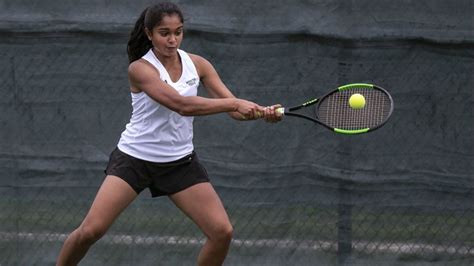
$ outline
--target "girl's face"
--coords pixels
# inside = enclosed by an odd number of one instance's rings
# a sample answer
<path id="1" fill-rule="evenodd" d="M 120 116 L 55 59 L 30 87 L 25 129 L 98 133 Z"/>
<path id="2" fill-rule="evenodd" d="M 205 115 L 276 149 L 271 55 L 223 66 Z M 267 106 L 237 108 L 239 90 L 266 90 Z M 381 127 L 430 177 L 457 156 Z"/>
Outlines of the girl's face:
<path id="1" fill-rule="evenodd" d="M 146 30 L 147 36 L 152 42 L 155 51 L 160 55 L 167 57 L 171 56 L 175 56 L 183 38 L 183 23 L 178 15 L 165 15 L 162 19 L 161 24 L 153 28 L 151 32 L 147 29 Z"/>

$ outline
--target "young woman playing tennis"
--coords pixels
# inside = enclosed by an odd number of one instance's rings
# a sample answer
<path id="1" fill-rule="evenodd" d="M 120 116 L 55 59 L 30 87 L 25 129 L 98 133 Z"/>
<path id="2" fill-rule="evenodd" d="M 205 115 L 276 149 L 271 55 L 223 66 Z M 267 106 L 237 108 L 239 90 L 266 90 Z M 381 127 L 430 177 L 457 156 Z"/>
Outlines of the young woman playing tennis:
<path id="1" fill-rule="evenodd" d="M 121 212 L 146 188 L 150 190 L 153 197 L 167 195 L 175 205 L 194 221 L 207 237 L 206 241 L 198 257 L 198 265 L 221 265 L 225 259 L 230 243 L 233 229 L 225 210 L 193 148 L 193 116 L 226 112 L 235 120 L 252 120 L 263 118 L 268 122 L 277 122 L 282 118 L 274 112 L 279 105 L 264 107 L 252 102 L 235 98 L 220 79 L 212 65 L 202 57 L 187 53 L 179 49 L 183 36 L 183 16 L 179 8 L 171 3 L 161 3 L 144 10 L 136 23 L 128 43 L 128 52 L 130 64 L 128 70 L 133 110 L 131 118 L 122 134 L 116 149 L 112 152 L 106 171 L 106 176 L 87 215 L 78 228 L 69 235 L 60 252 L 57 265 L 76 265 L 84 257 L 90 246 L 102 237 Z M 197 96 L 197 89 L 200 82 L 206 87 L 212 99 Z"/>

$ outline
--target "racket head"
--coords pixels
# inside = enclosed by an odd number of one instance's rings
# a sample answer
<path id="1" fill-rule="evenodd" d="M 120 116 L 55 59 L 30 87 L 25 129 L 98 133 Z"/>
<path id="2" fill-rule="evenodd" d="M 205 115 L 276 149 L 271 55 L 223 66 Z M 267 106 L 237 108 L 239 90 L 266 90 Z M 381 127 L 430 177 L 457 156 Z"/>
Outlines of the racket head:
<path id="1" fill-rule="evenodd" d="M 393 111 L 394 106 L 392 97 L 386 90 L 376 85 L 365 83 L 354 83 L 339 87 L 320 98 L 315 108 L 316 117 L 322 124 L 338 133 L 347 134 L 357 134 L 369 132 L 378 129 L 387 122 Z M 365 106 L 360 109 L 354 109 L 349 104 L 349 98 L 356 93 L 363 95 L 365 99 Z"/>

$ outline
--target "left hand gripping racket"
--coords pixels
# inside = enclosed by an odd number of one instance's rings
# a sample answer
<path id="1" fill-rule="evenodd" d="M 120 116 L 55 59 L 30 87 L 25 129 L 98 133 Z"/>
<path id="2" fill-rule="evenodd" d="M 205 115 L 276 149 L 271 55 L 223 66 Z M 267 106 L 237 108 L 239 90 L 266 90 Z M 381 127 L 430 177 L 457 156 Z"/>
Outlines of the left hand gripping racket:
<path id="1" fill-rule="evenodd" d="M 302 118 L 322 125 L 335 132 L 348 135 L 366 133 L 379 128 L 387 122 L 393 111 L 394 107 L 393 100 L 390 94 L 384 89 L 375 85 L 364 83 L 354 83 L 341 86 L 322 97 L 310 100 L 300 105 L 288 108 L 283 107 L 275 110 L 283 115 Z M 357 109 L 350 106 L 349 99 L 354 94 L 361 94 L 365 99 L 365 106 Z M 299 113 L 293 111 L 315 105 L 313 116 L 309 116 Z"/>

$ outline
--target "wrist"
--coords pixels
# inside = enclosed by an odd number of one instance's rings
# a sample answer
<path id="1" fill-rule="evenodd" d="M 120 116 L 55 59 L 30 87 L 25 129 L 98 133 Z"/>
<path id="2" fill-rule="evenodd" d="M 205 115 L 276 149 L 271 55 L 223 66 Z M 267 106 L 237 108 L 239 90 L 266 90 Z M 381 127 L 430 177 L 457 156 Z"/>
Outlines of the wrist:
<path id="1" fill-rule="evenodd" d="M 238 99 L 237 98 L 233 98 L 232 103 L 232 111 L 234 112 L 238 111 L 238 105 L 239 107 L 238 103 Z"/>

